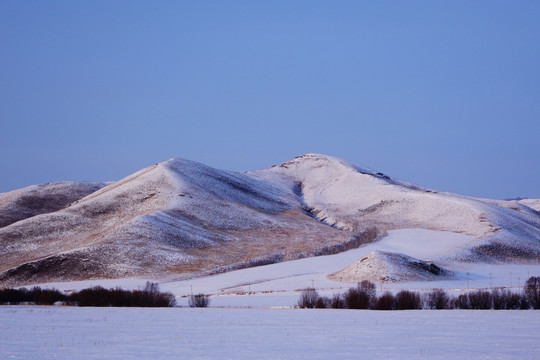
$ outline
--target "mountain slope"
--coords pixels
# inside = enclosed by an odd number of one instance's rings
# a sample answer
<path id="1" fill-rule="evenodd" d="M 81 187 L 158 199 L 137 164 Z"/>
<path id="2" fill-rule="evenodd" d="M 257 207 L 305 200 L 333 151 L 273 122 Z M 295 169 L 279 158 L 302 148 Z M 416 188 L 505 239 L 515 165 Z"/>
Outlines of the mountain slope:
<path id="1" fill-rule="evenodd" d="M 377 233 L 369 229 L 377 228 L 379 234 L 395 229 L 418 228 L 466 234 L 476 240 L 456 252 L 452 252 L 450 261 L 537 261 L 540 253 L 540 213 L 517 202 L 476 199 L 425 189 L 326 155 L 306 154 L 272 168 L 242 173 L 219 170 L 188 160 L 174 159 L 151 166 L 121 180 L 105 186 L 98 184 L 74 197 L 76 201 L 57 201 L 59 205 L 46 211 L 38 211 L 0 228 L 0 283 L 15 284 L 98 278 L 113 278 L 139 276 L 159 279 L 202 275 L 256 265 L 338 252 L 375 240 Z M 24 212 L 17 201 L 5 201 L 4 206 Z M 8 199 L 7 194 L 0 194 L 0 199 Z"/>
<path id="2" fill-rule="evenodd" d="M 382 174 L 350 164 L 332 157 L 315 154 L 306 154 L 273 168 L 252 172 L 253 176 L 279 184 L 295 183 L 300 185 L 305 203 L 318 218 L 336 227 L 352 231 L 374 225 L 381 231 L 408 228 L 414 228 L 461 233 L 480 239 L 477 244 L 464 253 L 463 260 L 505 261 L 538 260 L 540 256 L 540 214 L 533 210 L 514 201 L 501 201 L 478 199 L 447 193 L 438 192 L 394 179 Z"/>
<path id="3" fill-rule="evenodd" d="M 200 274 L 311 255 L 334 245 L 346 246 L 350 241 L 358 245 L 357 234 L 341 231 L 325 225 L 314 219 L 305 212 L 299 199 L 293 192 L 243 174 L 217 170 L 191 161 L 174 159 L 142 170 L 124 179 L 104 187 L 57 212 L 35 216 L 0 229 L 0 238 L 3 245 L 0 249 L 1 267 L 0 281 L 13 283 L 105 277 L 147 276 L 162 277 L 171 274 Z"/>
<path id="4" fill-rule="evenodd" d="M 98 190 L 106 185 L 105 183 L 88 183 L 66 182 L 61 182 L 29 186 L 22 189 L 0 194 L 0 228 L 21 220 L 41 214 L 57 211 L 82 198 Z"/>

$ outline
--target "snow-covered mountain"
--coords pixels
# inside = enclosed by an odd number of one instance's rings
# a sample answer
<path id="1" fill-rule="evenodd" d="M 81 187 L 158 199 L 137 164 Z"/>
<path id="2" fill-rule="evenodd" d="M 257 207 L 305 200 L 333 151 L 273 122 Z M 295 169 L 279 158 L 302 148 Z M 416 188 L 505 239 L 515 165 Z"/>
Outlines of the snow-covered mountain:
<path id="1" fill-rule="evenodd" d="M 307 154 L 271 168 L 241 173 L 219 170 L 188 160 L 174 159 L 148 167 L 119 181 L 106 184 L 61 183 L 27 188 L 0 195 L 0 283 L 17 284 L 99 278 L 146 277 L 157 279 L 190 277 L 264 264 L 338 252 L 378 240 L 388 230 L 415 228 L 465 234 L 469 240 L 449 253 L 443 245 L 437 257 L 446 261 L 537 262 L 540 257 L 540 213 L 522 201 L 502 201 L 477 199 L 426 189 L 325 155 Z M 378 261 L 403 261 L 404 256 L 377 256 Z"/>

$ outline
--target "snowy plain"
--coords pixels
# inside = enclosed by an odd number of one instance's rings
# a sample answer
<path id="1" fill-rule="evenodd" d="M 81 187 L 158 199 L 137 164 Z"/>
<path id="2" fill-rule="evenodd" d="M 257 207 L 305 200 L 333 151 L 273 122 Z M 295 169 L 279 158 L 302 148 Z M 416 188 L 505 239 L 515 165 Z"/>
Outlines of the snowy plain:
<path id="1" fill-rule="evenodd" d="M 2 306 L 0 310 L 0 359 L 329 359 L 379 358 L 384 359 L 538 359 L 540 355 L 540 326 L 540 311 L 462 311 L 458 310 L 440 311 L 389 311 L 277 309 L 212 309 L 166 308 L 158 309 L 44 307 L 28 306 Z"/>
<path id="2" fill-rule="evenodd" d="M 473 311 L 459 310 L 437 311 L 431 310 L 409 311 L 310 310 L 294 308 L 302 289 L 313 286 L 324 296 L 343 291 L 357 284 L 332 281 L 327 276 L 348 266 L 373 251 L 389 251 L 407 254 L 419 259 L 443 261 L 476 239 L 462 234 L 418 229 L 393 230 L 382 240 L 334 255 L 315 257 L 238 270 L 216 275 L 179 281 L 160 281 L 160 289 L 175 294 L 180 307 L 156 309 L 128 308 L 93 308 L 22 306 L 0 306 L 0 359 L 142 359 L 330 359 L 378 358 L 391 359 L 540 359 L 540 311 Z M 478 288 L 503 287 L 518 291 L 527 277 L 540 274 L 540 265 L 462 263 L 449 261 L 447 266 L 457 274 L 457 278 L 421 282 L 377 283 L 378 291 L 408 289 L 427 291 L 436 288 L 443 288 L 453 295 Z M 128 289 L 143 288 L 147 278 L 131 278 L 39 284 L 67 291 L 98 285 L 108 288 L 119 286 Z M 210 309 L 193 309 L 186 307 L 190 293 L 203 293 L 211 295 Z"/>

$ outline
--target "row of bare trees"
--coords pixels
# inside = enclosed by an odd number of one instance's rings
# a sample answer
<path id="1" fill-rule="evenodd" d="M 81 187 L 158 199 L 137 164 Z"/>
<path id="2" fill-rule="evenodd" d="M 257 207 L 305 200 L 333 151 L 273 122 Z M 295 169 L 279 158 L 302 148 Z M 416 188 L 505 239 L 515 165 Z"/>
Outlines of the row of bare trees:
<path id="1" fill-rule="evenodd" d="M 24 288 L 16 289 L 8 288 L 0 289 L 0 305 L 32 304 L 41 305 L 51 305 L 58 302 L 62 302 L 66 301 L 67 297 L 66 295 L 55 289 L 42 289 L 36 286 L 29 289 Z"/>
<path id="2" fill-rule="evenodd" d="M 46 305 L 60 304 L 80 306 L 113 307 L 171 307 L 176 305 L 176 300 L 173 294 L 160 292 L 158 284 L 148 282 L 143 290 L 124 290 L 120 288 L 108 289 L 98 286 L 85 289 L 67 295 L 55 289 L 42 289 L 38 287 L 34 287 L 30 289 L 23 288 L 17 289 L 0 289 L 0 304 L 7 305 L 27 304 Z"/>
<path id="3" fill-rule="evenodd" d="M 311 288 L 306 289 L 302 292 L 297 304 L 301 308 L 325 308 L 348 309 L 397 310 L 432 309 L 493 309 L 497 310 L 526 309 L 540 309 L 540 277 L 532 277 L 527 280 L 523 292 L 514 292 L 504 289 L 495 289 L 491 291 L 477 290 L 462 294 L 456 297 L 450 296 L 445 290 L 437 289 L 423 295 L 415 291 L 402 290 L 394 294 L 388 291 L 377 297 L 375 284 L 369 281 L 362 281 L 357 287 L 351 288 L 343 294 L 337 293 L 330 297 L 320 296 L 316 290 Z"/>

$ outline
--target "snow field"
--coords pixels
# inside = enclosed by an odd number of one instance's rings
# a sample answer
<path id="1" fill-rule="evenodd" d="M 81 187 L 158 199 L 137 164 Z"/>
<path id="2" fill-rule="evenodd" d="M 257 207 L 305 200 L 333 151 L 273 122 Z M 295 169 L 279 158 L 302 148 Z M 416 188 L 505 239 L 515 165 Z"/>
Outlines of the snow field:
<path id="1" fill-rule="evenodd" d="M 538 340 L 540 315 L 538 311 L 401 311 L 313 310 L 229 309 L 188 309 L 172 308 L 152 309 L 130 308 L 85 308 L 18 306 L 0 306 L 0 358 L 5 359 L 256 359 L 341 359 L 368 358 L 403 359 L 538 359 L 540 348 Z"/>

